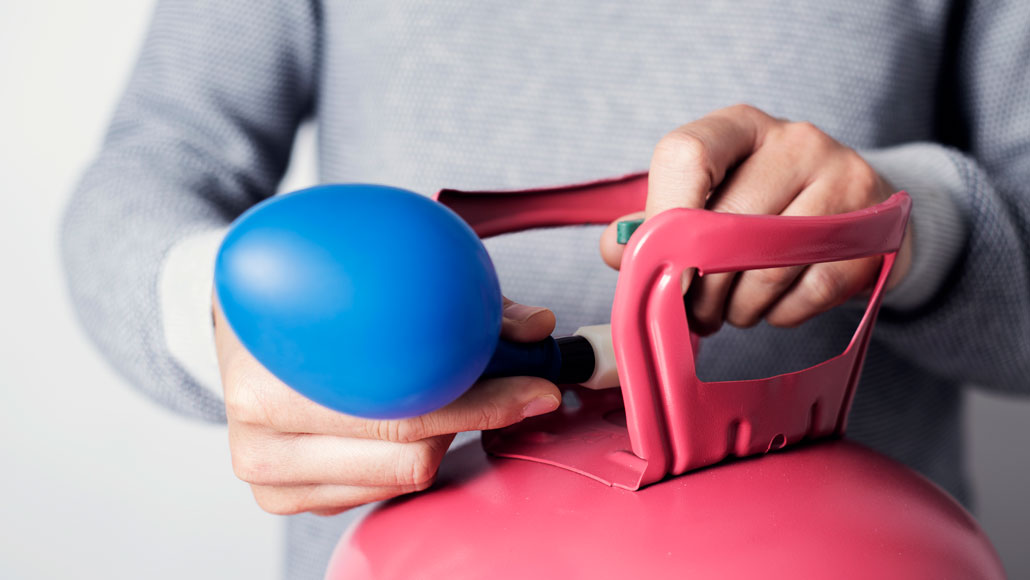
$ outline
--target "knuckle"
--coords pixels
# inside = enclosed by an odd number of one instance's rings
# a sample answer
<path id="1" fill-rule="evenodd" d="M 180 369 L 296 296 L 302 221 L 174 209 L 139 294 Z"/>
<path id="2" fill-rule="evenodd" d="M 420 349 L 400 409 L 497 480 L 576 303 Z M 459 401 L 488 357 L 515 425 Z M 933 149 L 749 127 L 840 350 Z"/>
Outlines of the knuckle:
<path id="1" fill-rule="evenodd" d="M 789 130 L 795 135 L 806 139 L 819 138 L 825 135 L 815 124 L 810 121 L 796 121 L 789 124 Z"/>
<path id="2" fill-rule="evenodd" d="M 718 313 L 710 309 L 696 309 L 693 313 L 694 319 L 701 324 L 702 327 L 712 329 L 718 328 L 722 321 Z"/>
<path id="3" fill-rule="evenodd" d="M 695 310 L 692 311 L 688 321 L 691 325 L 693 330 L 702 335 L 708 335 L 713 334 L 721 328 L 723 321 L 722 317 L 715 313 L 709 310 Z"/>
<path id="4" fill-rule="evenodd" d="M 732 111 L 745 112 L 759 112 L 758 108 L 748 103 L 742 102 L 731 105 L 728 109 Z"/>
<path id="5" fill-rule="evenodd" d="M 371 436 L 377 439 L 401 443 L 409 443 L 418 441 L 424 438 L 425 428 L 426 421 L 423 416 L 412 417 L 412 418 L 397 420 L 385 420 L 372 422 L 372 431 Z"/>
<path id="6" fill-rule="evenodd" d="M 731 311 L 727 318 L 729 323 L 738 328 L 750 328 L 756 325 L 759 319 L 759 318 L 752 313 L 746 313 Z"/>
<path id="7" fill-rule="evenodd" d="M 773 312 L 768 315 L 766 319 L 769 324 L 775 327 L 784 328 L 795 328 L 800 325 L 805 321 L 804 317 L 797 316 L 796 314 L 788 314 Z"/>
<path id="8" fill-rule="evenodd" d="M 234 475 L 239 479 L 245 482 L 252 483 L 258 483 L 255 479 L 254 475 L 258 471 L 255 466 L 251 456 L 243 450 L 233 450 L 231 460 L 232 467 Z"/>
<path id="9" fill-rule="evenodd" d="M 381 428 L 382 438 L 389 441 L 398 442 L 406 441 L 411 435 L 411 428 L 404 426 L 407 424 L 403 421 L 397 420 L 388 420 L 381 423 Z"/>
<path id="10" fill-rule="evenodd" d="M 729 301 L 732 296 L 730 292 L 733 282 L 733 274 L 715 274 L 710 276 L 697 277 L 688 290 L 687 298 L 688 320 L 694 330 L 703 335 L 715 333 L 720 329 L 724 321 Z"/>
<path id="11" fill-rule="evenodd" d="M 231 452 L 231 461 L 233 472 L 238 479 L 251 484 L 266 484 L 272 481 L 270 475 L 275 471 L 262 454 L 256 452 L 248 447 L 239 446 Z"/>
<path id="12" fill-rule="evenodd" d="M 847 176 L 849 189 L 857 192 L 864 197 L 865 205 L 869 205 L 874 201 L 880 185 L 880 178 L 876 171 L 862 158 L 856 152 L 852 152 L 848 164 Z"/>
<path id="13" fill-rule="evenodd" d="M 509 417 L 512 414 L 498 400 L 488 400 L 478 406 L 470 422 L 470 430 L 486 430 L 499 428 L 510 424 Z"/>
<path id="14" fill-rule="evenodd" d="M 373 420 L 366 420 L 356 423 L 362 438 L 378 440 L 389 440 L 387 436 L 387 421 Z"/>
<path id="15" fill-rule="evenodd" d="M 820 150 L 828 148 L 832 145 L 833 140 L 813 123 L 809 121 L 789 122 L 784 129 L 784 136 L 787 141 L 794 146 L 800 148 L 814 148 Z"/>
<path id="16" fill-rule="evenodd" d="M 378 440 L 391 441 L 396 441 L 399 429 L 398 421 L 390 420 L 371 420 L 364 423 L 365 433 L 369 438 Z"/>
<path id="17" fill-rule="evenodd" d="M 727 321 L 734 326 L 741 328 L 749 328 L 754 326 L 761 320 L 761 313 L 756 309 L 749 306 L 733 304 L 727 312 Z"/>
<path id="18" fill-rule="evenodd" d="M 732 116 L 768 116 L 766 113 L 757 107 L 748 103 L 736 103 L 724 109 L 725 113 Z"/>
<path id="19" fill-rule="evenodd" d="M 433 475 L 424 481 L 414 484 L 411 488 L 411 492 L 419 492 L 424 491 L 428 489 L 435 483 L 436 477 L 436 472 Z"/>
<path id="20" fill-rule="evenodd" d="M 433 434 L 434 420 L 439 414 L 428 413 L 401 421 L 397 431 L 398 441 L 407 443 L 422 441 Z"/>
<path id="21" fill-rule="evenodd" d="M 704 140 L 698 135 L 682 131 L 674 131 L 662 137 L 655 149 L 654 156 L 656 163 L 662 166 L 676 169 L 701 171 L 710 176 L 715 173 L 714 164 L 710 151 Z"/>
<path id="22" fill-rule="evenodd" d="M 249 381 L 242 377 L 236 379 L 237 385 L 225 394 L 226 416 L 243 424 L 262 425 L 276 427 L 274 408 L 277 406 L 267 401 L 267 393 L 258 387 L 255 381 Z"/>
<path id="23" fill-rule="evenodd" d="M 236 388 L 226 390 L 224 399 L 226 412 L 228 418 L 241 422 L 248 422 L 252 415 L 252 397 L 245 394 L 245 389 Z"/>
<path id="24" fill-rule="evenodd" d="M 438 466 L 437 455 L 431 445 L 427 441 L 410 444 L 409 453 L 405 460 L 398 465 L 397 480 L 397 485 L 419 490 L 429 487 L 435 479 Z"/>
<path id="25" fill-rule="evenodd" d="M 843 296 L 845 288 L 845 282 L 835 269 L 829 268 L 812 268 L 802 283 L 805 289 L 804 295 L 808 304 L 816 309 L 821 310 L 835 305 Z"/>
<path id="26" fill-rule="evenodd" d="M 716 211 L 740 215 L 752 215 L 762 213 L 755 207 L 759 200 L 755 196 L 739 195 L 733 196 L 725 196 L 719 198 L 714 208 Z"/>
<path id="27" fill-rule="evenodd" d="M 748 276 L 752 282 L 760 286 L 764 289 L 781 289 L 787 286 L 792 281 L 793 277 L 790 270 L 785 268 L 766 268 L 748 272 Z"/>
<path id="28" fill-rule="evenodd" d="M 292 515 L 305 511 L 302 501 L 297 496 L 286 491 L 272 487 L 268 487 L 252 485 L 251 488 L 254 498 L 259 507 L 264 511 L 274 515 Z"/>

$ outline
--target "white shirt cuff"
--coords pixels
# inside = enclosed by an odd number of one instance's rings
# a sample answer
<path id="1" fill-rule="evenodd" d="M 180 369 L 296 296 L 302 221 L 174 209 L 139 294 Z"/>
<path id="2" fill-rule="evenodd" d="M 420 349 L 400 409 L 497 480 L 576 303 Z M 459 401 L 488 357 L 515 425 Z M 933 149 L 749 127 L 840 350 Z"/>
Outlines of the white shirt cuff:
<path id="1" fill-rule="evenodd" d="M 217 253 L 227 229 L 221 228 L 194 234 L 178 242 L 166 255 L 160 274 L 159 285 L 159 301 L 166 345 L 173 359 L 200 384 L 221 398 L 222 394 L 220 374 L 217 360 L 212 319 L 212 295 L 214 267 Z"/>

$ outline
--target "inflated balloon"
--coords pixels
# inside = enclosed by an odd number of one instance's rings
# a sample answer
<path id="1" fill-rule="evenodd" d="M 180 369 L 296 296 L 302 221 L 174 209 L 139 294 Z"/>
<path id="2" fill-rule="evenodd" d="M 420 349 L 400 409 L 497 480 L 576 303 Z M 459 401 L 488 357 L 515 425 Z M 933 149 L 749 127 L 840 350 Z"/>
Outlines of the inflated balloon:
<path id="1" fill-rule="evenodd" d="M 498 280 L 488 254 L 474 231 L 451 210 L 432 200 L 407 190 L 375 185 L 325 185 L 271 198 L 247 211 L 233 225 L 221 247 L 216 263 L 215 290 L 224 315 L 244 346 L 275 376 L 307 397 L 336 411 L 371 418 L 392 418 L 418 415 L 439 408 L 460 396 L 483 372 L 496 348 L 500 332 L 502 301 Z"/>

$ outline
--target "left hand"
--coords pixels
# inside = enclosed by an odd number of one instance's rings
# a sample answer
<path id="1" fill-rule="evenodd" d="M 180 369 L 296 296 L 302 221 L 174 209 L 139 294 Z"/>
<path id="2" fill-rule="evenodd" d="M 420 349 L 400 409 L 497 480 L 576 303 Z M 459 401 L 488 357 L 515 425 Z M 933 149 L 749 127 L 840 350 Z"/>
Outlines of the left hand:
<path id="1" fill-rule="evenodd" d="M 810 216 L 840 214 L 869 207 L 887 199 L 895 191 L 859 154 L 831 138 L 810 123 L 781 121 L 749 105 L 737 105 L 713 112 L 666 135 L 656 147 L 651 161 L 645 218 L 670 208 L 702 208 L 729 213 Z M 737 327 L 751 327 L 763 319 L 775 326 L 794 327 L 872 287 L 880 271 L 881 257 L 870 257 L 856 260 L 708 275 L 694 279 L 689 288 L 688 314 L 694 331 L 704 335 L 717 331 L 725 321 Z M 911 262 L 911 232 L 907 230 L 887 287 L 895 287 L 906 274 Z M 602 234 L 601 251 L 606 262 L 616 269 L 621 261 L 623 247 L 616 243 L 615 222 Z M 640 213 L 617 220 L 640 218 Z"/>
<path id="2" fill-rule="evenodd" d="M 426 489 L 434 482 L 439 464 L 457 432 L 502 428 L 532 416 L 555 410 L 560 404 L 561 394 L 556 385 L 537 377 L 505 377 L 480 380 L 457 400 L 440 409 L 417 417 L 393 420 L 366 419 L 338 413 L 303 397 L 265 369 L 241 343 L 226 321 L 216 298 L 213 302 L 216 346 L 222 377 L 232 463 L 235 474 L 249 484 L 258 506 L 269 512 L 282 515 L 310 512 L 322 515 L 334 515 L 360 505 Z M 501 336 L 517 342 L 535 342 L 551 335 L 556 320 L 549 310 L 521 305 L 504 298 Z M 397 358 L 403 365 L 403 352 Z"/>

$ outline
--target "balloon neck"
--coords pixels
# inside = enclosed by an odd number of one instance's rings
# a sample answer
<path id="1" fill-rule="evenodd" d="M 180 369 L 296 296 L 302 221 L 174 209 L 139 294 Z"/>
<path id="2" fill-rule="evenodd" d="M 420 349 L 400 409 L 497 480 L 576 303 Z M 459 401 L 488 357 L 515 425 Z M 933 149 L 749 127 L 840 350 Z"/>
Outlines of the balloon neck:
<path id="1" fill-rule="evenodd" d="M 530 343 L 513 342 L 501 339 L 482 376 L 486 378 L 510 376 L 532 376 L 544 378 L 556 384 L 577 384 L 587 381 L 594 372 L 595 363 L 593 349 L 586 338 L 579 336 L 557 338 L 549 337 L 541 341 Z"/>

